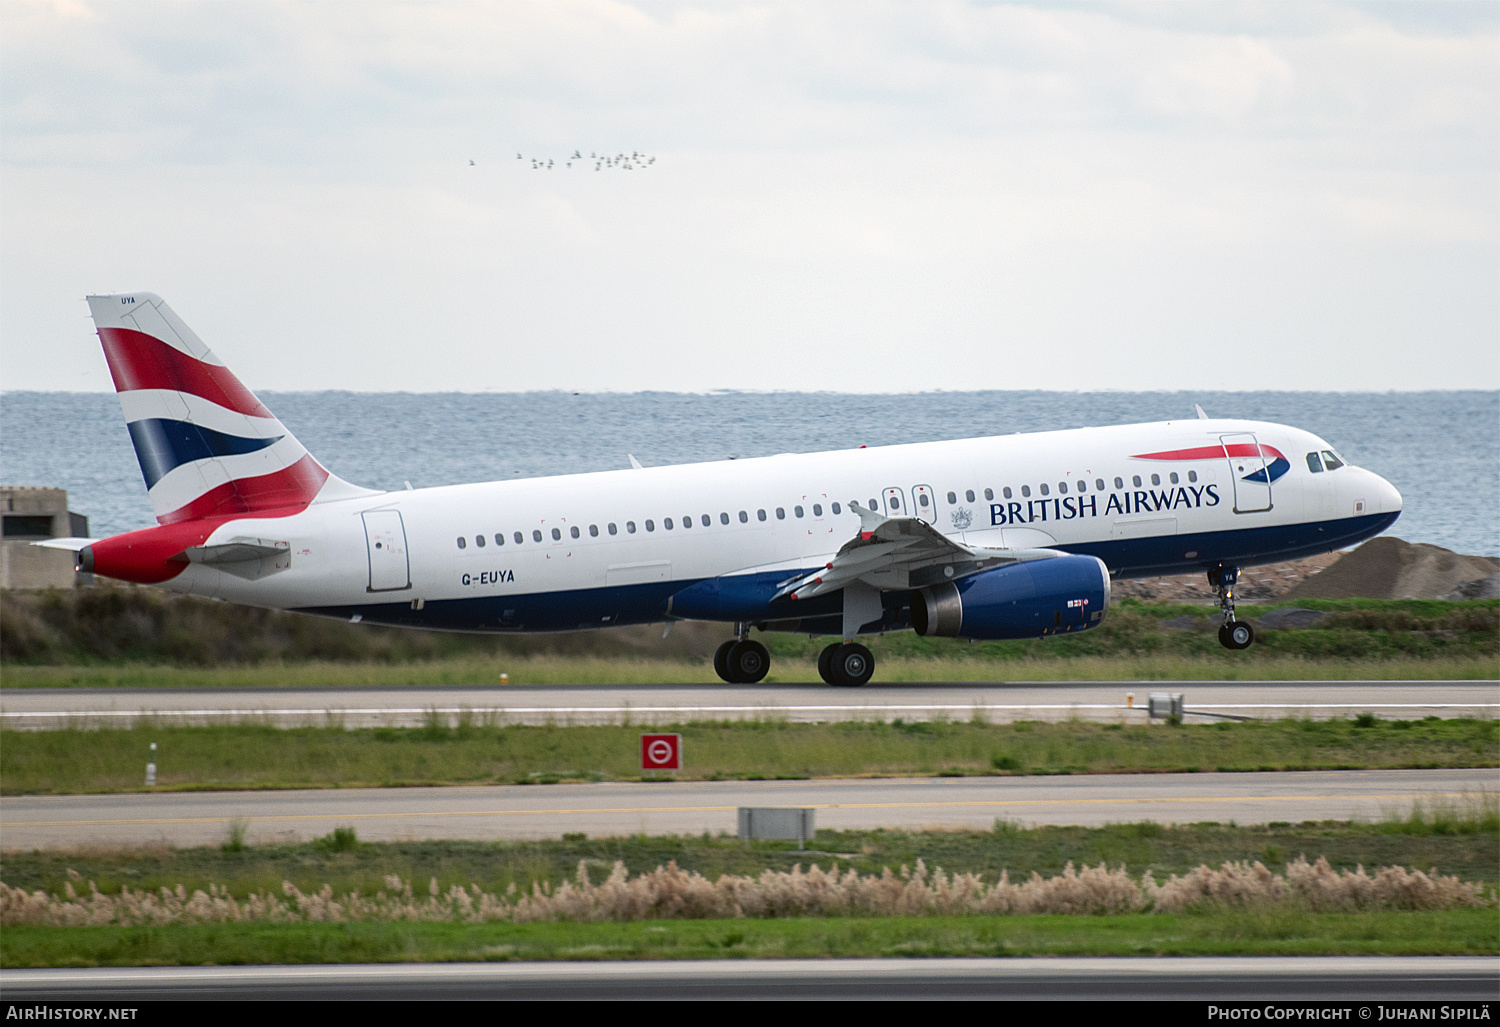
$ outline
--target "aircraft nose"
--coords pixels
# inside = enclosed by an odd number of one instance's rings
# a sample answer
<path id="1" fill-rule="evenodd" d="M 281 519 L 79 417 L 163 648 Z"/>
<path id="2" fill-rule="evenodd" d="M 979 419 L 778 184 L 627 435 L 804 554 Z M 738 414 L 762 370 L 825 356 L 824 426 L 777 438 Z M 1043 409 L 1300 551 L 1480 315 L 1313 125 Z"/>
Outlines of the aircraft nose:
<path id="1" fill-rule="evenodd" d="M 1380 505 L 1381 512 L 1400 512 L 1403 508 L 1403 500 L 1399 491 L 1388 481 L 1376 474 L 1375 479 L 1379 487 Z"/>

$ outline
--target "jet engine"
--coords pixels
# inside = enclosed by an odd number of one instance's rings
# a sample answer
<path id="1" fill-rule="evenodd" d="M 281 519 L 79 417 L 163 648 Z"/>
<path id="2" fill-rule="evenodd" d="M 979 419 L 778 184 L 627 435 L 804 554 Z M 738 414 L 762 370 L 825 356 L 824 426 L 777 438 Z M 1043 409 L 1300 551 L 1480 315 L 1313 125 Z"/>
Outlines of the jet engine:
<path id="1" fill-rule="evenodd" d="M 1094 556 L 1070 555 L 1013 564 L 912 592 L 910 621 L 918 634 L 925 636 L 963 637 L 984 640 L 1031 638 L 1084 630 L 1102 623 L 1110 600 L 1110 575 L 1104 563 Z"/>

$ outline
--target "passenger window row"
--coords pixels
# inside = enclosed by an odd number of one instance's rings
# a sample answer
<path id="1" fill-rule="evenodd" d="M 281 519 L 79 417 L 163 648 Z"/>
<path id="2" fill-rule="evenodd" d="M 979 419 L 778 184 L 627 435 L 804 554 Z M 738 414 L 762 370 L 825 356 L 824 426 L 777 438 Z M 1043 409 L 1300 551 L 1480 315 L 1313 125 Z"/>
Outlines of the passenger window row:
<path id="1" fill-rule="evenodd" d="M 584 533 L 580 526 L 575 525 L 567 528 L 551 527 L 545 535 L 543 529 L 533 529 L 530 533 L 532 543 L 543 543 L 550 534 L 551 541 L 563 541 L 565 529 L 568 538 L 581 539 Z M 691 530 L 695 525 L 695 516 L 690 514 L 677 519 L 670 517 L 661 518 L 660 526 L 664 531 Z M 721 526 L 731 525 L 736 520 L 741 524 L 751 523 L 751 513 L 741 509 L 733 518 L 728 511 L 721 511 L 716 517 Z M 491 538 L 481 534 L 473 537 L 475 548 L 484 548 L 492 542 L 497 547 L 507 545 L 505 533 L 495 533 Z M 696 524 L 705 528 L 713 525 L 715 518 L 709 514 L 697 515 Z M 754 514 L 755 522 L 767 522 L 773 514 L 764 509 L 757 509 Z M 646 533 L 654 533 L 659 526 L 654 519 L 645 519 L 641 525 Z M 515 545 L 526 544 L 526 534 L 521 531 L 514 531 L 510 537 Z M 603 529 L 610 536 L 619 535 L 621 526 L 611 521 Z M 602 532 L 598 524 L 589 524 L 586 529 L 589 537 L 598 538 Z M 625 521 L 624 529 L 625 534 L 636 534 L 638 530 L 636 521 Z M 776 520 L 786 520 L 788 513 L 785 507 L 776 507 L 773 512 Z M 807 513 L 802 505 L 793 505 L 792 513 L 793 518 L 803 518 Z M 468 537 L 460 536 L 455 539 L 457 548 L 464 551 L 469 545 Z M 813 503 L 812 508 L 813 517 L 822 517 L 824 511 L 821 503 Z M 842 513 L 841 503 L 833 502 L 830 511 L 837 516 Z"/>
<path id="2" fill-rule="evenodd" d="M 1082 494 L 1089 492 L 1089 482 L 1085 479 L 1080 479 L 1071 485 L 1072 491 Z M 1093 483 L 1094 491 L 1103 492 L 1109 488 L 1104 478 L 1096 478 Z M 1163 477 L 1156 472 L 1148 475 L 1151 486 L 1161 486 Z M 1070 482 L 1062 481 L 1056 485 L 1058 494 L 1068 494 L 1070 490 Z M 1030 485 L 1021 485 L 1018 492 L 1022 498 L 1030 498 L 1033 494 Z M 1179 472 L 1168 472 L 1167 478 L 1168 484 L 1177 485 L 1181 480 Z M 1131 487 L 1140 488 L 1145 484 L 1141 475 L 1134 475 L 1130 477 Z M 1124 477 L 1116 476 L 1113 480 L 1113 487 L 1118 490 L 1127 488 Z M 1038 491 L 1041 496 L 1051 496 L 1050 486 L 1046 483 L 1038 485 Z M 1186 472 L 1186 480 L 1190 483 L 1196 483 L 1199 477 L 1195 469 Z M 1001 489 L 1003 499 L 1013 499 L 1015 494 L 1010 486 Z M 954 502 L 954 494 L 949 492 L 949 503 Z M 992 495 L 991 490 L 985 489 L 987 499 Z"/>

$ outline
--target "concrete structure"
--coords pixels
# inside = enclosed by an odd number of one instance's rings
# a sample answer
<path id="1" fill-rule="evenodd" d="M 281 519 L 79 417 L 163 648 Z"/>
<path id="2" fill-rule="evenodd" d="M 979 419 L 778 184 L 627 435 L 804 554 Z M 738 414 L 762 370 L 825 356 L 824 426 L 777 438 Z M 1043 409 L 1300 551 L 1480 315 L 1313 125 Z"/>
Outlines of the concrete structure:
<path id="1" fill-rule="evenodd" d="M 3 526 L 3 536 L 0 540 L 0 589 L 73 588 L 82 576 L 86 583 L 91 581 L 92 575 L 79 575 L 75 569 L 75 555 L 69 551 L 42 548 L 31 545 L 34 540 L 62 537 L 88 537 L 88 517 L 68 511 L 67 492 L 63 489 L 22 486 L 0 486 L 0 522 Z"/>

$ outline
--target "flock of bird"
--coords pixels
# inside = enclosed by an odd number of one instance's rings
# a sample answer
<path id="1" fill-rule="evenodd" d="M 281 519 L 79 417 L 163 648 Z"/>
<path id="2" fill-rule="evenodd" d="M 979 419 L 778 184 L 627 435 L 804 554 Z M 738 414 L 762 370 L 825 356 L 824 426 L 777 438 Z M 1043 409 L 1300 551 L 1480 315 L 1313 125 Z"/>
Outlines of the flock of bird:
<path id="1" fill-rule="evenodd" d="M 532 170 L 550 170 L 559 166 L 565 169 L 571 169 L 575 163 L 582 165 L 585 161 L 592 162 L 596 172 L 606 170 L 634 170 L 647 168 L 655 164 L 656 156 L 633 151 L 629 154 L 621 153 L 613 155 L 591 152 L 586 159 L 579 150 L 575 150 L 571 156 L 558 159 L 533 157 L 528 159 L 521 153 L 516 153 L 516 160 L 521 161 L 529 160 Z M 476 166 L 476 162 L 470 158 L 468 166 Z"/>

